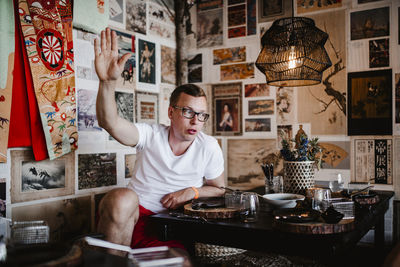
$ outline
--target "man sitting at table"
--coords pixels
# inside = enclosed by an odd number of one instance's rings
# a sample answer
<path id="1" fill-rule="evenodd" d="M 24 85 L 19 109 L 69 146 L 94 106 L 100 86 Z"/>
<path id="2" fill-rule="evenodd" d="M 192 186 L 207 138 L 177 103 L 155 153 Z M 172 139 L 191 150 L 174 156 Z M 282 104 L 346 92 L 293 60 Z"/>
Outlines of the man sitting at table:
<path id="1" fill-rule="evenodd" d="M 95 39 L 95 68 L 100 81 L 96 107 L 97 118 L 100 126 L 122 144 L 129 146 L 136 147 L 137 155 L 136 164 L 133 171 L 133 176 L 127 188 L 114 189 L 107 193 L 100 204 L 98 230 L 105 235 L 105 239 L 118 244 L 129 245 L 133 248 L 164 245 L 183 248 L 179 242 L 173 241 L 164 242 L 158 241 L 154 235 L 145 231 L 148 216 L 167 209 L 175 209 L 195 198 L 202 197 L 221 196 L 224 192 L 224 162 L 222 152 L 215 138 L 200 132 L 208 118 L 206 97 L 204 91 L 196 85 L 188 84 L 177 87 L 171 95 L 168 110 L 168 116 L 171 121 L 171 126 L 167 126 L 156 124 L 151 125 L 143 123 L 134 124 L 118 116 L 115 98 L 115 91 L 116 81 L 122 72 L 124 64 L 130 56 L 128 53 L 118 58 L 118 46 L 116 33 L 108 28 L 101 32 L 101 44 Z"/>

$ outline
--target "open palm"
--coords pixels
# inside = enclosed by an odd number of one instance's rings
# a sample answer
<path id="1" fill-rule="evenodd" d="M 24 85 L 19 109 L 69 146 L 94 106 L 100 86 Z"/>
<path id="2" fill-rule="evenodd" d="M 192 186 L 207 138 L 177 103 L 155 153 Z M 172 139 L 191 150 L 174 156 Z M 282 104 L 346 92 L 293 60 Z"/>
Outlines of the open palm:
<path id="1" fill-rule="evenodd" d="M 116 33 L 108 28 L 107 27 L 106 31 L 102 31 L 101 34 L 100 47 L 99 42 L 96 38 L 94 41 L 95 57 L 95 68 L 98 76 L 101 81 L 113 81 L 117 80 L 121 73 L 126 62 L 131 55 L 128 52 L 119 58 L 118 53 L 118 42 Z"/>

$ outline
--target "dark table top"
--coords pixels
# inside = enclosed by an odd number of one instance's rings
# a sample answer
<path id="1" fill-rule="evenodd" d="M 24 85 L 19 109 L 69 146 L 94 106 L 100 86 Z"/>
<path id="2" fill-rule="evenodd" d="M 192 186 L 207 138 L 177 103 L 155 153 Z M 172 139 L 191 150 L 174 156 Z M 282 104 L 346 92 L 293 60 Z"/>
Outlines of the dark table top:
<path id="1" fill-rule="evenodd" d="M 355 246 L 362 237 L 382 219 L 389 206 L 389 200 L 395 193 L 391 191 L 374 191 L 379 195 L 380 201 L 376 204 L 370 206 L 366 208 L 356 208 L 355 225 L 354 230 L 346 232 L 334 234 L 311 234 L 291 233 L 275 230 L 272 226 L 273 217 L 271 210 L 261 211 L 257 222 L 249 223 L 243 223 L 238 218 L 226 219 L 209 219 L 205 222 L 201 220 L 188 219 L 184 218 L 177 218 L 166 213 L 162 213 L 151 216 L 151 220 L 154 224 L 159 236 L 162 240 L 177 239 L 187 242 L 199 242 L 240 248 L 250 250 L 275 252 L 314 257 L 316 255 L 323 258 L 344 254 L 351 248 Z"/>

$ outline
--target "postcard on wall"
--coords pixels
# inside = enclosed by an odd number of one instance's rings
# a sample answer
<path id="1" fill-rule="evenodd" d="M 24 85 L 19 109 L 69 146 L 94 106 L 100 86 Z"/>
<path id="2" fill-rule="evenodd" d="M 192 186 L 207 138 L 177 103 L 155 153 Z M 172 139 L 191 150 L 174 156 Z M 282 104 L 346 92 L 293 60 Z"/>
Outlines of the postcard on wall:
<path id="1" fill-rule="evenodd" d="M 118 53 L 120 57 L 126 53 L 129 53 L 131 56 L 126 62 L 119 78 L 118 77 L 116 88 L 134 90 L 136 87 L 135 76 L 136 78 L 136 64 L 135 41 L 135 36 L 118 30 L 113 30 L 116 32 L 118 40 Z"/>
<path id="2" fill-rule="evenodd" d="M 292 0 L 279 0 L 275 1 L 265 0 L 259 0 L 258 3 L 258 11 L 259 9 L 258 21 L 261 22 L 272 21 L 283 17 L 287 17 L 292 15 L 291 13 L 293 2 Z"/>
<path id="3" fill-rule="evenodd" d="M 125 29 L 125 16 L 126 12 L 125 7 L 125 0 L 109 0 L 109 25 L 120 28 L 121 29 Z"/>
<path id="4" fill-rule="evenodd" d="M 224 65 L 220 66 L 220 80 L 223 81 L 232 80 L 249 79 L 254 78 L 254 63 L 240 63 L 236 64 Z"/>
<path id="5" fill-rule="evenodd" d="M 331 142 L 324 141 L 320 141 L 319 144 L 322 149 L 322 163 L 321 167 L 324 169 L 350 169 L 350 141 L 329 141 Z"/>
<path id="6" fill-rule="evenodd" d="M 392 70 L 385 70 L 348 73 L 348 135 L 392 135 Z"/>
<path id="7" fill-rule="evenodd" d="M 146 1 L 144 0 L 126 0 L 126 28 L 127 30 L 137 32 L 146 35 Z"/>
<path id="8" fill-rule="evenodd" d="M 246 46 L 241 46 L 237 47 L 227 48 L 213 50 L 213 63 L 214 65 L 230 63 L 241 62 L 245 62 L 246 60 Z"/>
<path id="9" fill-rule="evenodd" d="M 78 154 L 78 190 L 87 189 L 108 186 L 117 185 L 116 166 L 116 153 L 97 153 L 93 154 Z"/>
<path id="10" fill-rule="evenodd" d="M 202 48 L 207 47 L 218 46 L 223 44 L 223 13 L 223 8 L 214 9 L 205 11 L 199 11 L 198 9 L 197 16 L 197 48 Z"/>
<path id="11" fill-rule="evenodd" d="M 254 133 L 271 132 L 271 118 L 245 118 L 245 132 L 250 133 Z"/>
<path id="12" fill-rule="evenodd" d="M 240 5 L 230 6 L 228 8 L 228 27 L 243 25 L 246 23 L 246 5 L 244 4 Z"/>
<path id="13" fill-rule="evenodd" d="M 396 73 L 395 76 L 395 124 L 400 124 L 400 73 Z"/>
<path id="14" fill-rule="evenodd" d="M 175 87 L 171 86 L 162 86 L 161 90 L 160 88 L 159 103 L 159 123 L 162 124 L 166 125 L 170 125 L 170 120 L 168 116 L 168 110 L 170 97 Z"/>
<path id="15" fill-rule="evenodd" d="M 187 61 L 188 67 L 187 65 L 188 71 L 188 83 L 201 83 L 203 79 L 202 78 L 202 53 L 194 55 L 189 55 Z"/>
<path id="16" fill-rule="evenodd" d="M 152 124 L 157 123 L 158 123 L 158 113 L 159 115 L 158 106 L 158 94 L 142 92 L 137 92 L 136 97 L 136 122 L 144 122 Z"/>
<path id="17" fill-rule="evenodd" d="M 279 153 L 276 147 L 276 139 L 228 139 L 228 149 L 227 153 L 228 157 L 228 169 L 227 174 L 228 178 L 228 187 L 243 190 L 248 190 L 265 185 L 265 177 L 260 166 L 266 163 L 273 163 L 275 167 L 274 173 L 277 174 L 282 168 L 282 163 L 279 158 Z"/>
<path id="18" fill-rule="evenodd" d="M 257 14 L 256 10 L 257 2 L 256 0 L 247 0 L 247 34 L 248 36 L 253 35 L 255 35 L 257 32 Z"/>
<path id="19" fill-rule="evenodd" d="M 389 23 L 390 16 L 389 11 L 389 7 L 380 8 L 353 12 L 350 14 L 351 36 L 351 40 L 356 40 L 368 38 L 372 38 L 384 36 L 389 36 L 390 32 L 390 21 Z"/>
<path id="20" fill-rule="evenodd" d="M 393 156 L 393 146 L 392 139 L 375 137 L 370 139 L 370 138 L 357 137 L 352 139 L 352 143 L 354 154 L 352 158 L 354 162 L 354 171 L 351 178 L 351 182 L 363 182 L 367 183 L 369 182 L 377 184 L 393 184 L 393 178 L 392 166 Z"/>
<path id="21" fill-rule="evenodd" d="M 176 71 L 175 73 L 176 65 L 176 49 L 161 45 L 161 81 L 162 83 L 166 83 L 174 85 L 176 84 Z"/>
<path id="22" fill-rule="evenodd" d="M 28 201 L 47 198 L 62 196 L 73 194 L 74 188 L 75 166 L 74 153 L 69 153 L 59 158 L 52 160 L 35 161 L 32 150 L 14 150 L 10 152 L 12 161 L 11 166 L 11 203 L 23 202 Z"/>
<path id="23" fill-rule="evenodd" d="M 273 99 L 262 99 L 258 100 L 254 100 L 248 101 L 248 115 L 273 115 L 275 110 L 274 101 Z"/>
<path id="24" fill-rule="evenodd" d="M 277 124 L 290 124 L 295 122 L 296 120 L 296 112 L 295 114 L 296 108 L 295 93 L 293 89 L 294 88 L 284 87 L 278 87 L 276 93 L 276 100 Z"/>
<path id="25" fill-rule="evenodd" d="M 246 84 L 245 87 L 245 96 L 246 98 L 255 97 L 259 97 L 270 96 L 270 89 L 271 89 L 269 85 L 265 83 L 260 83 L 256 84 Z"/>
<path id="26" fill-rule="evenodd" d="M 158 21 L 150 21 L 149 23 L 149 27 L 148 34 L 158 36 L 162 38 L 167 39 L 174 40 L 175 36 L 175 28 L 171 26 L 157 22 Z"/>
<path id="27" fill-rule="evenodd" d="M 342 1 L 320 1 L 322 0 L 316 1 L 311 1 L 297 0 L 297 14 L 305 13 L 323 10 L 335 8 L 338 8 L 342 6 Z"/>
<path id="28" fill-rule="evenodd" d="M 155 43 L 139 39 L 139 70 L 138 74 L 139 78 L 139 82 L 153 84 L 157 83 L 156 82 L 156 66 L 155 57 L 156 59 Z"/>
<path id="29" fill-rule="evenodd" d="M 149 20 L 154 20 L 164 24 L 167 24 L 171 26 L 175 26 L 175 13 L 173 1 L 148 1 L 148 16 Z"/>
<path id="30" fill-rule="evenodd" d="M 12 208 L 12 221 L 21 221 L 44 220 L 48 225 L 50 229 L 50 242 L 64 242 L 71 241 L 71 237 L 76 236 L 84 235 L 94 231 L 91 228 L 91 196 L 85 196 L 83 197 L 52 201 L 31 205 L 21 206 Z"/>
<path id="31" fill-rule="evenodd" d="M 229 28 L 228 31 L 228 38 L 232 38 L 245 37 L 246 35 L 246 26 L 239 26 L 241 27 Z"/>
<path id="32" fill-rule="evenodd" d="M 127 93 L 123 92 L 115 91 L 115 98 L 117 109 L 118 115 L 123 118 L 131 122 L 134 122 L 134 104 L 133 93 Z"/>
<path id="33" fill-rule="evenodd" d="M 277 125 L 277 146 L 278 150 L 282 149 L 282 141 L 283 139 L 287 140 L 291 140 L 294 138 L 293 133 L 293 126 L 291 125 Z"/>
<path id="34" fill-rule="evenodd" d="M 78 130 L 81 132 L 101 132 L 102 128 L 99 127 L 96 114 L 96 101 L 97 91 L 91 90 L 82 89 L 78 89 Z"/>
<path id="35" fill-rule="evenodd" d="M 384 67 L 388 67 L 389 65 L 389 38 L 385 38 L 387 39 L 378 39 L 369 41 L 369 67 L 371 68 Z"/>
<path id="36" fill-rule="evenodd" d="M 228 84 L 216 84 L 212 86 L 213 102 L 212 114 L 213 118 L 213 135 L 242 135 L 242 83 L 230 83 Z"/>
<path id="37" fill-rule="evenodd" d="M 6 194 L 6 178 L 0 178 L 0 216 L 5 217 L 7 212 L 6 213 L 7 208 L 6 203 L 7 203 Z"/>
<path id="38" fill-rule="evenodd" d="M 136 154 L 125 154 L 125 178 L 132 178 L 133 174 L 133 170 L 135 165 L 136 159 Z"/>

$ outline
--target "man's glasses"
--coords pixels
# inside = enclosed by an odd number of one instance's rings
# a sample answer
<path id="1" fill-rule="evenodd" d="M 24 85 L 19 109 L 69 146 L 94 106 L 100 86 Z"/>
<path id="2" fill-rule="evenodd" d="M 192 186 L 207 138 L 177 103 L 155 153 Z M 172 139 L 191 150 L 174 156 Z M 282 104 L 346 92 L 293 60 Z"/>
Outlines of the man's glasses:
<path id="1" fill-rule="evenodd" d="M 206 122 L 208 119 L 210 115 L 206 113 L 202 112 L 196 112 L 189 108 L 176 106 L 173 106 L 174 108 L 179 109 L 182 111 L 182 116 L 188 119 L 192 119 L 195 115 L 197 115 L 197 119 L 201 122 Z"/>

